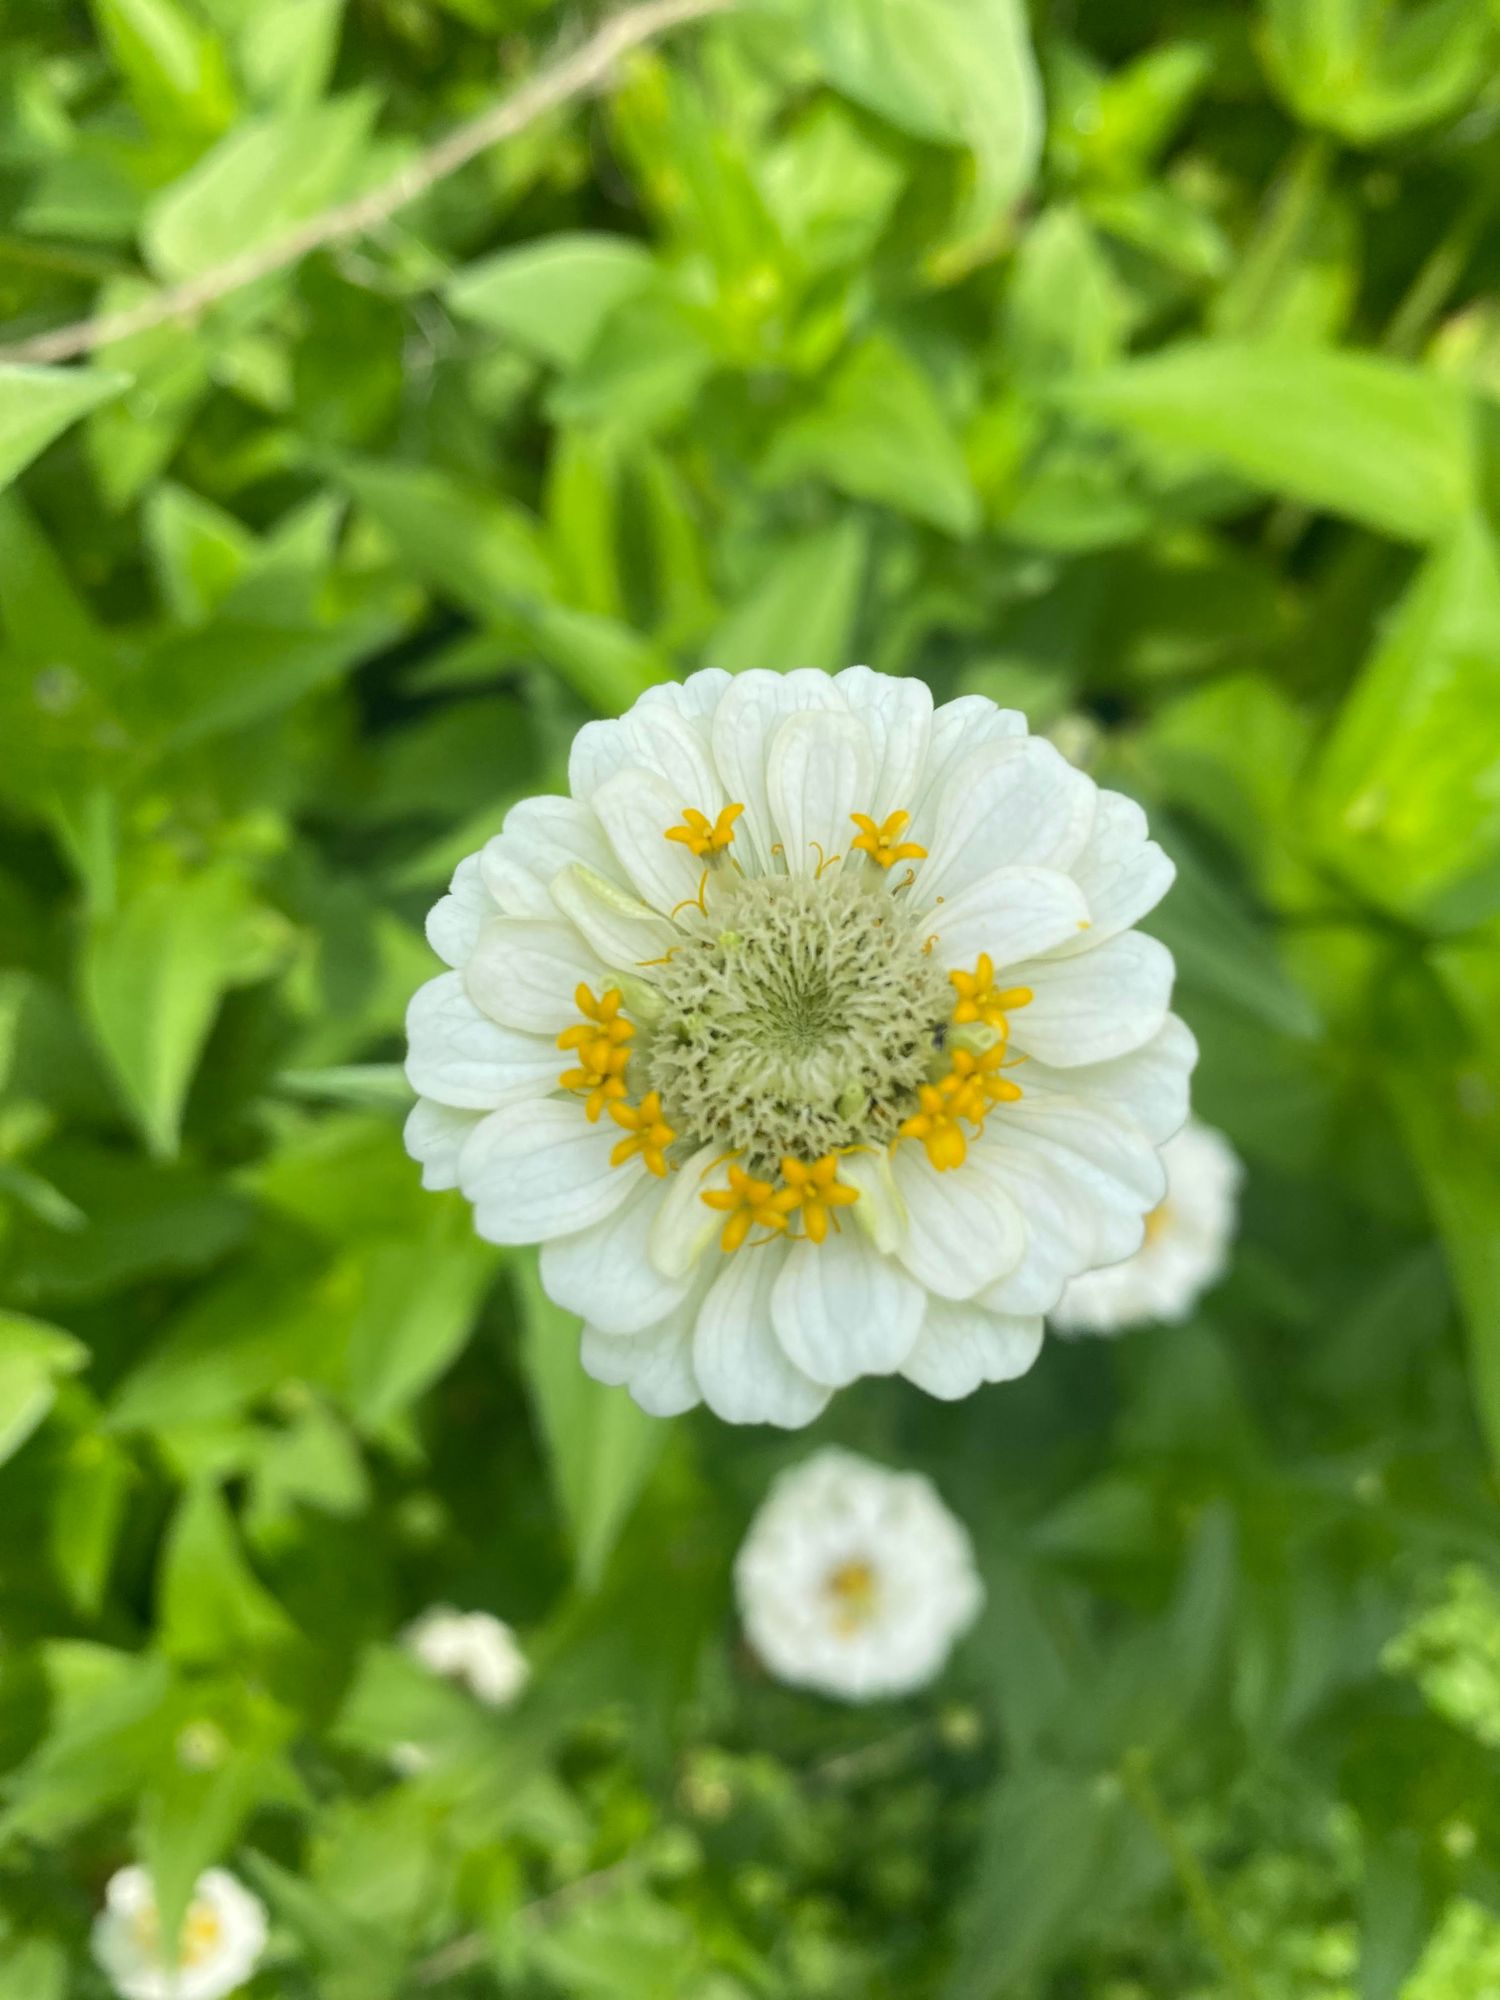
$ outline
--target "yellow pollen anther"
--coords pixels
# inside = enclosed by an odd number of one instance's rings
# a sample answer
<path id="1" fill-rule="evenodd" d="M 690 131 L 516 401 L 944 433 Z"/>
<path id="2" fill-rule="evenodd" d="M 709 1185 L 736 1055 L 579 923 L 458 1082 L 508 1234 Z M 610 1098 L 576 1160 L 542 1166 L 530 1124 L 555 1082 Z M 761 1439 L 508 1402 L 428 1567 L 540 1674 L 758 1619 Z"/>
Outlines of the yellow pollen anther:
<path id="1" fill-rule="evenodd" d="M 960 1048 L 953 1051 L 952 1068 L 937 1081 L 918 1087 L 919 1110 L 899 1125 L 897 1138 L 921 1140 L 931 1165 L 940 1172 L 962 1165 L 967 1155 L 968 1136 L 963 1129 L 965 1123 L 979 1131 L 994 1104 L 1018 1100 L 1023 1095 L 1020 1087 L 999 1073 L 1005 1062 L 1005 1045 L 1002 1039 L 978 1056 Z"/>
<path id="2" fill-rule="evenodd" d="M 798 1194 L 790 1186 L 777 1189 L 770 1182 L 754 1178 L 737 1165 L 730 1165 L 728 1188 L 705 1191 L 700 1197 L 706 1205 L 728 1216 L 720 1238 L 722 1251 L 733 1252 L 743 1244 L 752 1226 L 757 1224 L 776 1231 L 786 1229 L 790 1212 L 800 1205 Z"/>
<path id="3" fill-rule="evenodd" d="M 902 841 L 901 837 L 911 820 L 911 813 L 899 810 L 891 813 L 879 826 L 868 814 L 856 813 L 849 815 L 859 831 L 851 847 L 864 852 L 880 867 L 887 870 L 898 861 L 926 858 L 927 850 L 917 843 Z"/>
<path id="4" fill-rule="evenodd" d="M 814 1243 L 821 1244 L 826 1238 L 831 1220 L 837 1228 L 832 1209 L 852 1205 L 859 1197 L 859 1191 L 838 1182 L 838 1155 L 829 1154 L 810 1164 L 788 1157 L 782 1159 L 781 1166 L 785 1189 L 793 1194 L 800 1209 L 805 1235 Z"/>
<path id="5" fill-rule="evenodd" d="M 835 1626 L 841 1637 L 852 1637 L 873 1618 L 878 1607 L 879 1592 L 876 1574 L 872 1565 L 867 1561 L 855 1559 L 840 1564 L 828 1574 L 824 1586 L 827 1596 L 833 1601 Z"/>
<path id="6" fill-rule="evenodd" d="M 614 1103 L 609 1104 L 610 1115 L 629 1135 L 616 1144 L 610 1155 L 611 1166 L 620 1166 L 638 1154 L 650 1173 L 663 1178 L 669 1170 L 664 1151 L 678 1135 L 662 1116 L 659 1092 L 652 1091 L 636 1106 Z"/>
<path id="7" fill-rule="evenodd" d="M 724 807 L 712 823 L 703 812 L 693 808 L 684 808 L 683 823 L 666 830 L 664 838 L 685 845 L 696 858 L 715 857 L 730 846 L 734 839 L 734 824 L 745 809 L 743 803 L 733 803 Z"/>
<path id="8" fill-rule="evenodd" d="M 979 1022 L 997 1030 L 1003 1037 L 1008 1031 L 1007 1013 L 1028 1005 L 1034 996 L 1031 989 L 1021 986 L 995 991 L 995 967 L 988 954 L 981 954 L 973 973 L 953 969 L 948 976 L 959 998 L 952 1017 L 955 1025 Z"/>
<path id="9" fill-rule="evenodd" d="M 586 1116 L 595 1123 L 608 1101 L 623 1099 L 628 1094 L 624 1077 L 631 1053 L 627 1045 L 635 1032 L 634 1025 L 621 1015 L 622 995 L 618 989 L 610 989 L 598 1000 L 586 984 L 579 984 L 574 999 L 584 1020 L 564 1031 L 556 1039 L 558 1048 L 577 1052 L 578 1066 L 563 1072 L 558 1079 L 561 1087 L 587 1095 Z"/>

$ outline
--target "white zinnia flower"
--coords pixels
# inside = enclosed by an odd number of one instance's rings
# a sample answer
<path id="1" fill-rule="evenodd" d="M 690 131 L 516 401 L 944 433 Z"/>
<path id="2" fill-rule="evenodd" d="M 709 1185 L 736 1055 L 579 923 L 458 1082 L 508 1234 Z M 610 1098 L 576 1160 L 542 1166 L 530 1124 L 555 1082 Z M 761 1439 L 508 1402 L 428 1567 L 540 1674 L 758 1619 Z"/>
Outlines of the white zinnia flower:
<path id="1" fill-rule="evenodd" d="M 974 695 L 935 709 L 925 685 L 853 667 L 842 674 L 704 671 L 648 692 L 623 719 L 586 724 L 572 747 L 569 796 L 524 800 L 430 914 L 428 937 L 452 968 L 419 990 L 410 1008 L 408 1077 L 420 1095 L 405 1134 L 429 1187 L 463 1189 L 481 1235 L 502 1244 L 542 1243 L 541 1278 L 553 1300 L 584 1319 L 583 1365 L 660 1415 L 705 1402 L 726 1420 L 802 1426 L 858 1376 L 897 1373 L 946 1399 L 1026 1371 L 1067 1278 L 1134 1251 L 1165 1184 L 1156 1149 L 1183 1122 L 1194 1043 L 1168 1010 L 1173 965 L 1163 945 L 1132 930 L 1174 875 L 1131 800 L 1098 788 L 1012 713 Z"/>
<path id="2" fill-rule="evenodd" d="M 781 1680 L 851 1700 L 903 1695 L 926 1685 L 939 1674 L 957 1637 L 970 1625 L 984 1602 L 968 1535 L 923 1474 L 893 1472 L 840 1449 L 826 1449 L 778 1478 L 750 1528 L 734 1567 L 738 1599 L 747 1637 L 766 1667 Z"/>
<path id="3" fill-rule="evenodd" d="M 1114 1333 L 1144 1322 L 1179 1322 L 1189 1317 L 1199 1298 L 1223 1276 L 1235 1231 L 1242 1167 L 1231 1146 L 1219 1133 L 1192 1120 L 1161 1149 L 1168 1180 L 1165 1197 L 1146 1219 L 1144 1244 L 1132 1257 L 1071 1280 L 1051 1317 L 1056 1330 L 1066 1333 Z"/>
<path id="4" fill-rule="evenodd" d="M 460 1685 L 488 1707 L 505 1707 L 517 1699 L 527 1683 L 531 1670 L 509 1624 L 483 1611 L 461 1612 L 447 1605 L 434 1605 L 410 1624 L 402 1634 L 403 1646 L 429 1670 Z"/>
<path id="5" fill-rule="evenodd" d="M 92 1939 L 94 1958 L 123 2000 L 220 2000 L 250 1979 L 266 1947 L 267 1923 L 264 1905 L 229 1872 L 214 1867 L 199 1876 L 181 1931 L 175 1968 L 161 1938 L 156 1901 L 149 1873 L 139 1865 L 120 1869 L 107 1884 L 105 1907 L 95 1922 Z"/>

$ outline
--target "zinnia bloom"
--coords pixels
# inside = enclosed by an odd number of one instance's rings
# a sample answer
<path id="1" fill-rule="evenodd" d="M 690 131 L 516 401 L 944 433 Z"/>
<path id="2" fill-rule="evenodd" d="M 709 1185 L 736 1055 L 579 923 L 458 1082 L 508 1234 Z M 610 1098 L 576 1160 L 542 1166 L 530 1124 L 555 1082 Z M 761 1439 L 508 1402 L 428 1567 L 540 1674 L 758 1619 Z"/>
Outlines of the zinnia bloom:
<path id="1" fill-rule="evenodd" d="M 199 1876 L 180 1935 L 175 1966 L 161 1936 L 154 1890 L 148 1872 L 138 1865 L 120 1869 L 107 1884 L 105 1906 L 94 1925 L 92 1943 L 94 1958 L 123 2000 L 220 2000 L 250 1980 L 265 1948 L 267 1929 L 265 1906 L 230 1873 L 216 1867 Z"/>
<path id="2" fill-rule="evenodd" d="M 827 1449 L 779 1477 L 752 1524 L 735 1564 L 736 1588 L 746 1634 L 757 1655 L 778 1679 L 852 1701 L 905 1695 L 928 1684 L 941 1672 L 955 1641 L 970 1625 L 984 1602 L 968 1534 L 923 1474 L 893 1472 L 843 1450 Z"/>
<path id="3" fill-rule="evenodd" d="M 1242 1165 L 1223 1135 L 1192 1120 L 1161 1149 L 1168 1182 L 1164 1200 L 1147 1216 L 1143 1247 L 1123 1261 L 1071 1280 L 1051 1318 L 1055 1329 L 1067 1333 L 1111 1334 L 1147 1322 L 1182 1322 L 1224 1274 L 1235 1232 Z"/>
<path id="4" fill-rule="evenodd" d="M 1037 1355 L 1045 1315 L 1074 1274 L 1132 1253 L 1165 1186 L 1156 1148 L 1183 1123 L 1194 1043 L 1168 1011 L 1173 965 L 1166 948 L 1131 928 L 1168 888 L 1174 873 L 1130 799 L 1098 788 L 1013 713 L 973 696 L 935 708 L 924 684 L 855 668 L 840 674 L 705 671 L 648 692 L 623 719 L 586 724 L 572 747 L 569 796 L 524 800 L 482 852 L 462 861 L 427 933 L 451 968 L 418 991 L 410 1008 L 408 1077 L 420 1095 L 405 1136 L 430 1188 L 461 1188 L 488 1240 L 542 1246 L 541 1277 L 552 1299 L 584 1320 L 583 1365 L 660 1415 L 704 1402 L 729 1421 L 806 1425 L 842 1384 L 893 1372 L 946 1399 L 1024 1372 Z"/>

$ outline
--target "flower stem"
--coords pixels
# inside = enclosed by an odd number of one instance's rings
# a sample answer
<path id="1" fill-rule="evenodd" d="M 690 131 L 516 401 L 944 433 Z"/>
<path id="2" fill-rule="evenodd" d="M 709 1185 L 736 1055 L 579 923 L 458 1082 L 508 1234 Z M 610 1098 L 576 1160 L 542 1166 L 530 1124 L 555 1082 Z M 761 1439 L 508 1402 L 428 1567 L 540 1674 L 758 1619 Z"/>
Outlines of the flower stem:
<path id="1" fill-rule="evenodd" d="M 1216 1959 L 1235 2000 L 1260 2000 L 1253 1970 L 1235 1938 L 1199 1858 L 1170 1815 L 1152 1778 L 1148 1755 L 1133 1749 L 1123 1759 L 1119 1774 L 1124 1789 L 1160 1843 L 1170 1861 L 1180 1889 L 1206 1946 Z"/>

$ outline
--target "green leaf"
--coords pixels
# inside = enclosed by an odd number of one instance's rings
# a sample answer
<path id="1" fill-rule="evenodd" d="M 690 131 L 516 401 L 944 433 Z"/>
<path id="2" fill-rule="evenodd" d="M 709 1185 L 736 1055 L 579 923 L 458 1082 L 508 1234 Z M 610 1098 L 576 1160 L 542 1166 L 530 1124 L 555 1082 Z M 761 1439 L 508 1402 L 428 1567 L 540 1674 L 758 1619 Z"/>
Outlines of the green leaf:
<path id="1" fill-rule="evenodd" d="M 0 489 L 6 486 L 66 428 L 97 406 L 121 395 L 130 384 L 130 376 L 96 370 L 0 364 Z"/>
<path id="2" fill-rule="evenodd" d="M 614 307 L 646 290 L 656 278 L 656 263 L 648 248 L 628 238 L 587 232 L 565 233 L 502 251 L 459 270 L 444 286 L 445 301 L 460 317 L 499 331 L 541 361 L 566 369 L 575 367 L 594 344 Z"/>
<path id="3" fill-rule="evenodd" d="M 244 573 L 254 554 L 255 539 L 233 516 L 183 488 L 164 482 L 151 492 L 143 512 L 143 528 L 166 609 L 184 624 L 199 624 L 208 617 Z"/>
<path id="4" fill-rule="evenodd" d="M 1482 8 L 1467 0 L 1408 0 L 1394 6 L 1387 0 L 1265 0 L 1262 46 L 1267 68 L 1284 97 L 1302 119 L 1362 144 L 1376 143 L 1452 115 L 1473 93 L 1493 68 L 1493 29 Z"/>
<path id="5" fill-rule="evenodd" d="M 179 0 L 90 0 L 105 44 L 143 119 L 170 140 L 208 136 L 223 129 L 234 115 L 234 96 L 221 43 Z"/>
<path id="6" fill-rule="evenodd" d="M 1041 90 L 1022 5 L 1016 0 L 814 0 L 806 16 L 808 39 L 828 78 L 837 88 L 916 137 L 946 146 L 965 145 L 974 154 L 977 183 L 973 204 L 973 226 L 982 226 L 1026 192 L 1040 156 L 1043 128 Z"/>
<path id="7" fill-rule="evenodd" d="M 160 1643 L 165 1654 L 187 1663 L 235 1660 L 244 1653 L 255 1655 L 285 1646 L 297 1636 L 285 1612 L 247 1565 L 227 1504 L 215 1485 L 199 1481 L 184 1494 L 164 1541 L 157 1587 L 157 1619 Z"/>
<path id="8" fill-rule="evenodd" d="M 735 672 L 776 662 L 836 671 L 853 660 L 853 633 L 869 555 L 869 530 L 863 519 L 851 514 L 779 551 L 752 590 L 730 609 L 707 648 L 706 663 Z"/>
<path id="9" fill-rule="evenodd" d="M 1500 551 L 1478 520 L 1467 523 L 1420 571 L 1339 712 L 1314 780 L 1313 794 L 1324 850 L 1363 893 L 1388 909 L 1438 928 L 1462 928 L 1500 909 L 1500 754 L 1495 741 L 1495 719 L 1500 710 Z"/>
<path id="10" fill-rule="evenodd" d="M 169 1159 L 177 1152 L 184 1101 L 200 1054 L 225 990 L 264 970 L 268 925 L 241 872 L 225 863 L 187 875 L 168 874 L 144 881 L 90 928 L 82 963 L 82 988 L 88 1016 L 126 1102 L 152 1152 Z"/>
<path id="11" fill-rule="evenodd" d="M 69 1333 L 44 1322 L 12 1312 L 0 1311 L 0 1465 L 15 1454 L 47 1416 L 55 1401 L 59 1378 L 78 1372 L 89 1361 L 88 1349 Z"/>
<path id="12" fill-rule="evenodd" d="M 257 102 L 278 108 L 299 108 L 314 103 L 321 96 L 333 71 L 346 0 L 258 0 L 246 9 L 237 39 L 238 62 L 247 87 Z"/>
<path id="13" fill-rule="evenodd" d="M 149 206 L 142 235 L 151 269 L 163 280 L 181 280 L 272 239 L 351 192 L 365 158 L 376 105 L 374 96 L 361 91 L 314 107 L 243 119 L 209 154 Z"/>
<path id="14" fill-rule="evenodd" d="M 350 1408 L 357 1422 L 374 1429 L 418 1397 L 451 1363 L 468 1338 L 496 1261 L 493 1251 L 474 1236 L 468 1209 L 455 1206 L 438 1212 L 425 1236 L 414 1240 L 372 1244 L 362 1255 L 359 1271 L 360 1295 L 349 1337 Z"/>
<path id="15" fill-rule="evenodd" d="M 762 470 L 773 483 L 818 476 L 854 497 L 876 501 L 963 538 L 973 533 L 979 524 L 979 504 L 958 443 L 925 376 L 900 348 L 883 336 L 870 336 L 838 366 L 811 410 L 787 423 L 776 435 Z"/>
<path id="16" fill-rule="evenodd" d="M 604 1387 L 585 1374 L 579 1360 L 576 1321 L 551 1303 L 541 1288 L 534 1257 L 518 1255 L 512 1263 L 522 1314 L 522 1360 L 535 1413 L 547 1448 L 554 1488 L 569 1527 L 579 1583 L 585 1591 L 597 1587 L 623 1527 L 663 1448 L 667 1427 L 642 1413 L 622 1391 Z"/>
<path id="17" fill-rule="evenodd" d="M 453 478 L 435 468 L 364 461 L 342 461 L 336 477 L 391 539 L 404 565 L 426 584 L 486 620 L 514 603 L 548 600 L 556 590 L 555 574 L 536 519 L 517 504 Z"/>
<path id="18" fill-rule="evenodd" d="M 1405 540 L 1437 539 L 1457 524 L 1473 502 L 1476 478 L 1471 409 L 1459 384 L 1372 354 L 1233 343 L 1182 343 L 1166 351 L 1070 382 L 1055 393 L 1070 412 L 1097 425 L 1230 469 L 1251 484 Z"/>

